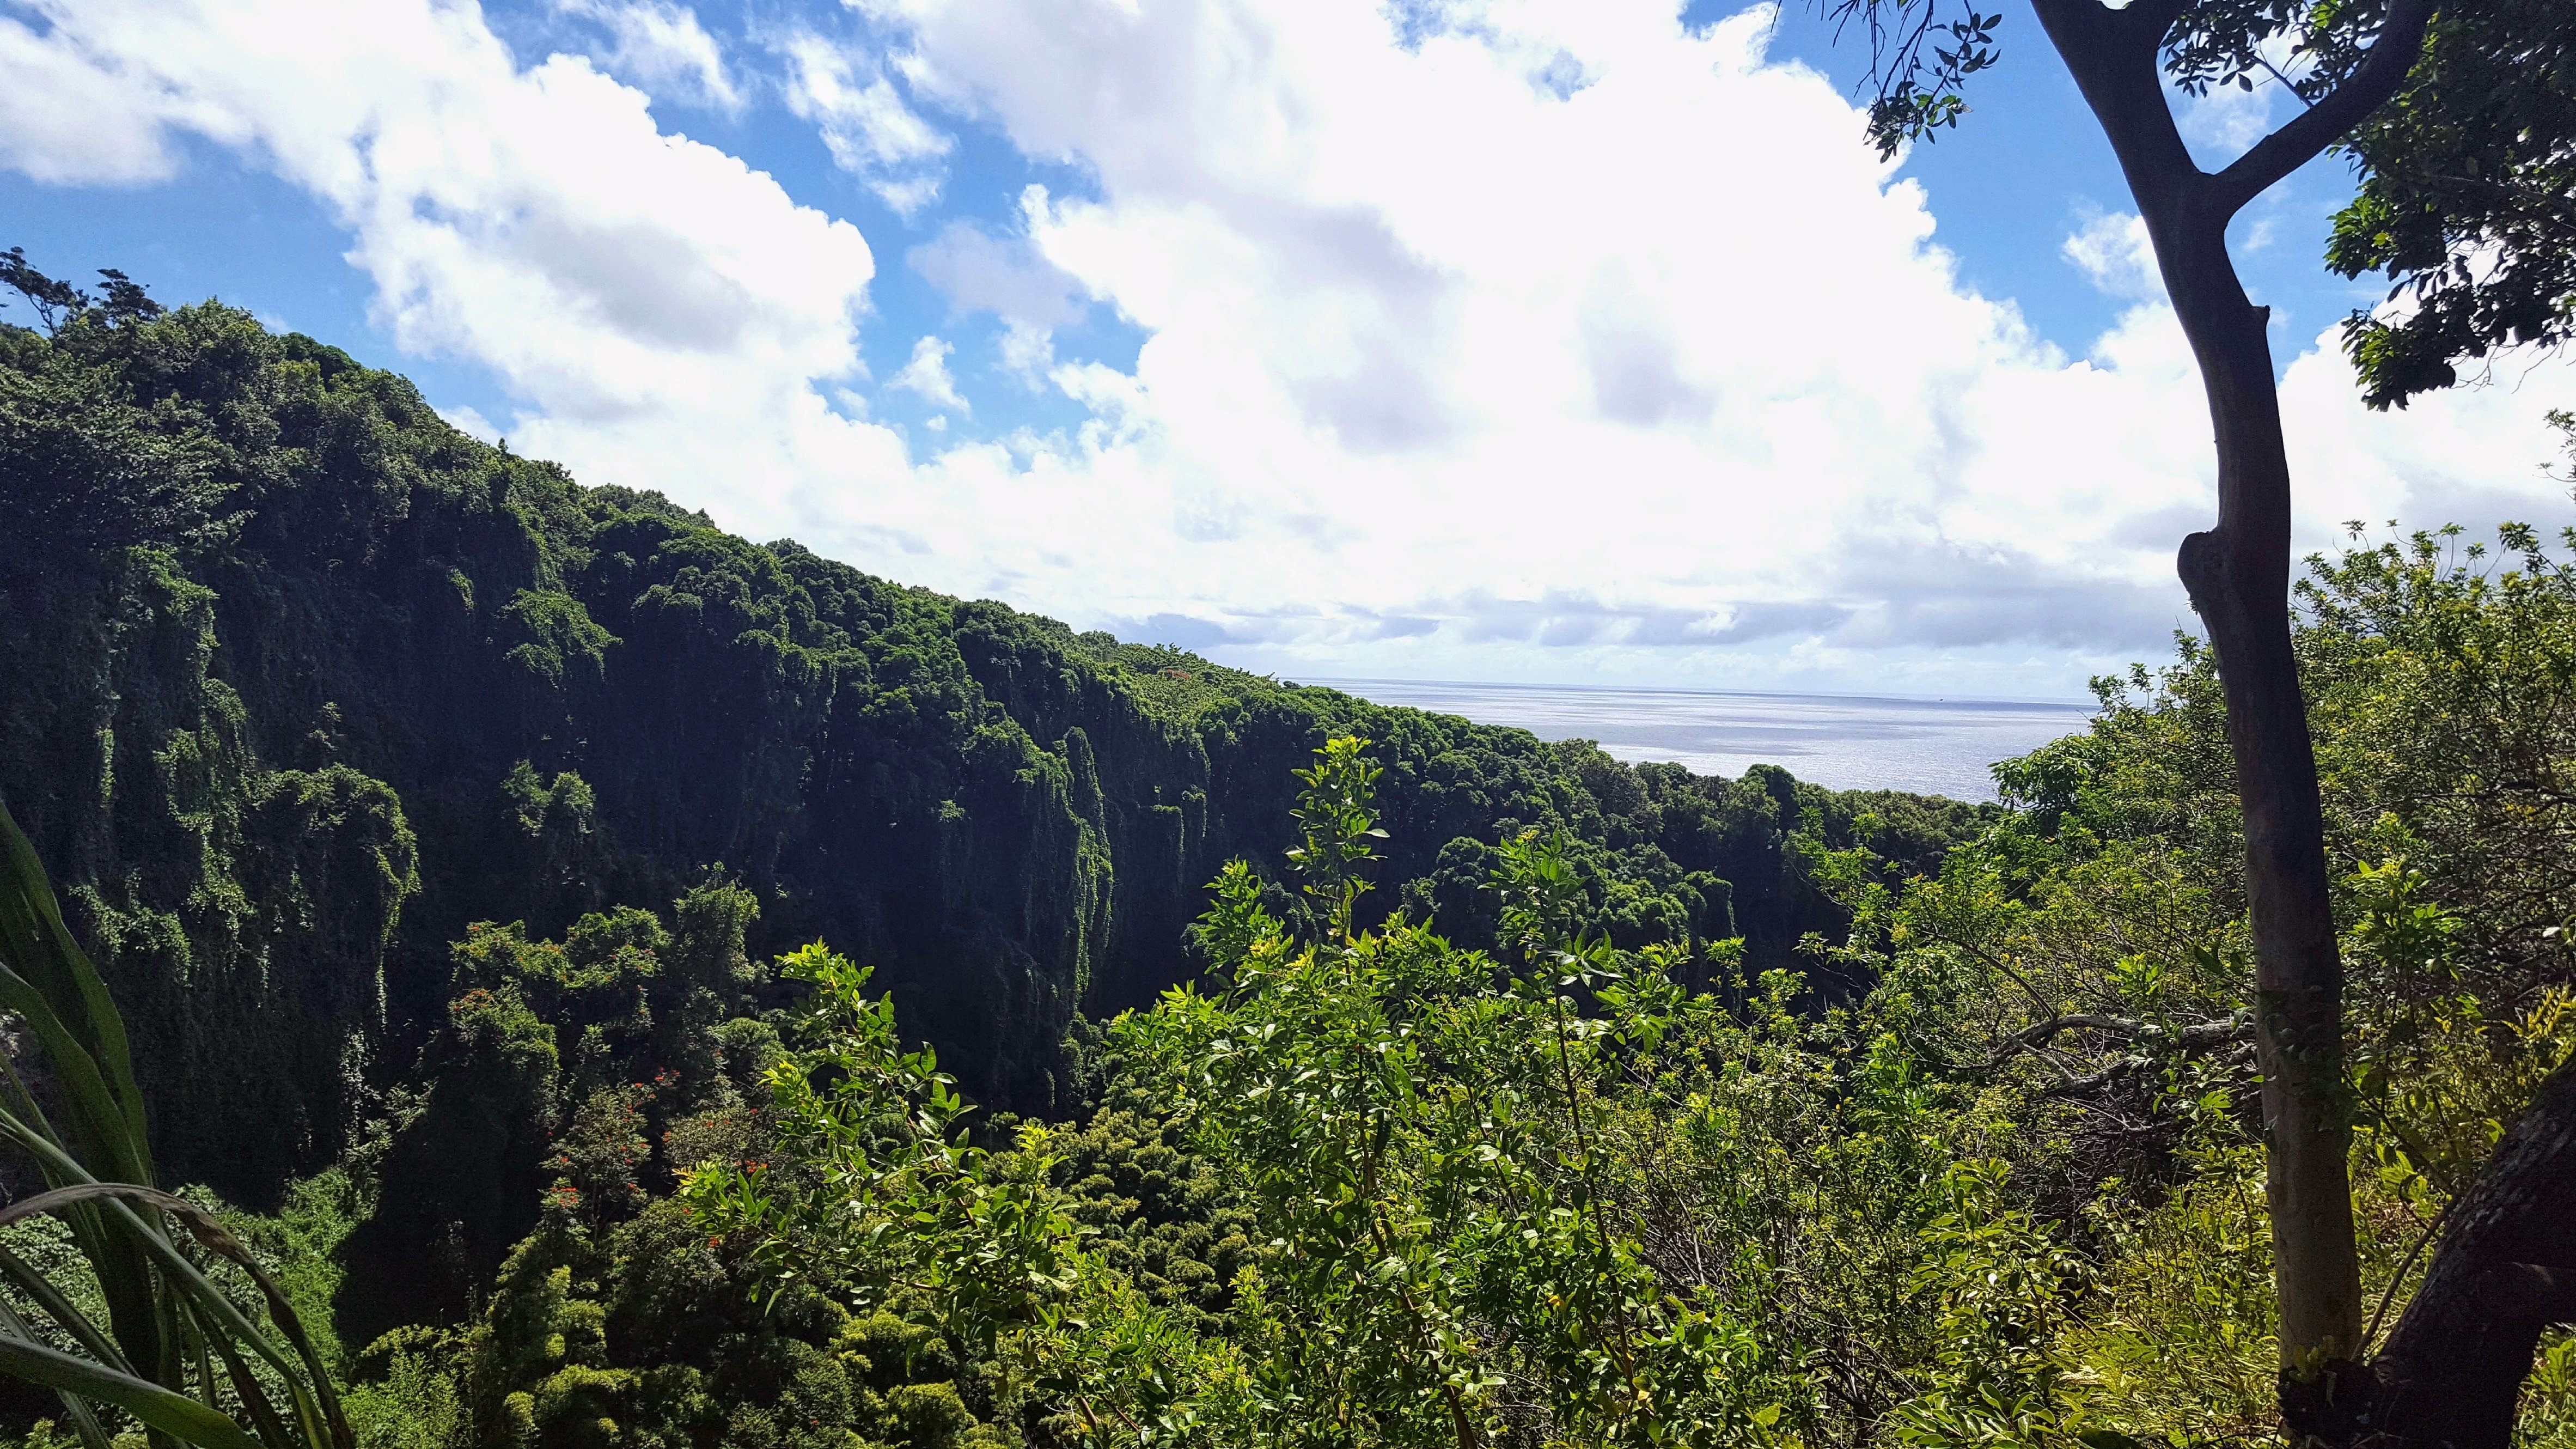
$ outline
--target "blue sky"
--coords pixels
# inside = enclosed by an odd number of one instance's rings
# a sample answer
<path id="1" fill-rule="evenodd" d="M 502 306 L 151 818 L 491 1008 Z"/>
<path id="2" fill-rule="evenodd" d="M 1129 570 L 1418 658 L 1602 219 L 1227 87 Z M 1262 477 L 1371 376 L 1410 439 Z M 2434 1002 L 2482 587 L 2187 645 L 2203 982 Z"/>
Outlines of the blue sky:
<path id="1" fill-rule="evenodd" d="M 87 278 L 99 267 L 117 266 L 172 302 L 217 297 L 341 347 L 369 363 L 405 372 L 439 405 L 506 419 L 513 404 L 504 380 L 472 358 L 403 348 L 370 314 L 371 280 L 344 260 L 351 235 L 312 194 L 276 176 L 258 155 L 181 134 L 184 160 L 168 178 L 108 185 L 36 181 L 23 170 L 0 170 L 0 210 L 10 241 L 57 275 Z M 1017 197 L 1032 182 L 1074 195 L 1088 187 L 1080 166 L 1029 159 L 991 126 L 947 121 L 955 144 L 937 200 L 907 213 L 894 210 L 865 180 L 838 166 L 816 128 L 769 95 L 731 109 L 682 92 L 655 95 L 651 112 L 662 128 L 720 147 L 775 177 L 796 201 L 856 223 L 879 259 L 869 296 L 872 314 L 858 330 L 862 356 L 877 378 L 897 375 L 920 336 L 940 334 L 971 356 L 987 353 L 1004 328 L 991 314 L 965 314 L 905 258 L 956 221 L 1004 231 L 1015 225 Z M 613 53 L 613 30 L 596 19 L 541 0 L 482 6 L 479 15 L 524 64 L 559 51 Z M 975 416 L 951 419 L 961 434 L 996 436 L 1018 426 L 1063 427 L 1079 421 L 1080 409 L 1062 395 L 1011 385 L 962 367 L 958 387 L 979 405 Z M 1055 331 L 1057 354 L 1131 367 L 1141 335 L 1106 305 Z M 756 56 L 763 21 L 742 8 L 707 5 L 690 12 L 731 56 Z M 862 15 L 824 4 L 803 17 L 871 51 L 881 44 Z M 942 410 L 898 391 L 879 404 L 915 426 Z M 41 23 L 41 7 L 19 12 Z"/>
<path id="2" fill-rule="evenodd" d="M 668 0 L 551 0 L 506 4 L 0 0 L 0 238 L 58 276 L 120 266 L 172 302 L 213 295 L 407 373 L 459 424 L 562 459 L 584 478 L 658 487 L 756 536 L 792 535 L 871 570 L 1290 673 L 2063 696 L 2187 622 L 2168 560 L 2207 509 L 2206 425 L 2109 155 L 2026 10 L 2006 6 L 2006 54 L 1961 129 L 1880 168 L 1852 109 L 1865 58 L 1808 11 L 1537 0 L 1378 9 L 1246 0 L 864 0 L 685 7 Z M 2315 544 L 2344 516 L 2556 520 L 2537 415 L 2571 394 L 2554 364 L 2395 417 L 2361 416 L 2323 332 L 2381 289 L 2326 276 L 2316 259 L 2348 177 L 2329 157 L 2257 202 L 2237 228 L 2248 286 L 2269 304 Z M 2181 104 L 2187 135 L 2217 158 L 2291 103 L 2265 94 Z"/>
<path id="3" fill-rule="evenodd" d="M 0 208 L 10 240 L 69 275 L 117 265 L 174 300 L 218 296 L 410 375 L 437 399 L 505 417 L 509 403 L 497 377 L 467 360 L 405 353 L 368 316 L 369 281 L 342 260 L 350 236 L 314 199 L 239 152 L 198 140 L 173 179 L 141 185 L 42 184 L 20 171 L 0 171 Z M 2123 304 L 2061 254 L 2065 235 L 2091 216 L 2129 209 L 2115 161 L 2025 8 L 2009 7 L 2007 62 L 1973 93 L 1974 112 L 1964 127 L 1910 151 L 1899 174 L 1922 183 L 1939 220 L 1938 242 L 1959 255 L 1963 280 L 1989 295 L 2014 299 L 2039 333 L 2076 352 L 2115 321 Z M 958 220 L 1001 231 L 1014 225 L 1018 193 L 1033 181 L 1066 195 L 1090 189 L 1080 166 L 1026 158 L 991 123 L 949 121 L 957 145 L 938 201 L 906 216 L 887 206 L 863 180 L 838 167 L 814 128 L 772 101 L 734 113 L 671 96 L 652 107 L 662 126 L 724 148 L 777 177 L 792 197 L 855 222 L 884 259 L 870 296 L 877 316 L 860 334 L 871 371 L 888 377 L 902 369 L 918 336 L 943 333 L 969 352 L 987 349 L 1002 325 L 989 314 L 966 318 L 902 256 Z M 2332 276 L 2318 263 L 2332 213 L 2351 192 L 2347 169 L 2326 157 L 2274 192 L 2239 227 L 2239 255 L 2251 289 L 2295 320 L 2325 323 L 2379 300 L 2380 287 Z M 1867 86 L 1867 48 L 1856 35 L 1838 44 L 1828 21 L 1809 7 L 1781 11 L 1771 54 L 1813 66 L 1855 97 Z M 600 43 L 601 27 L 543 3 L 484 6 L 490 25 L 524 61 Z M 959 385 L 985 412 L 964 425 L 987 435 L 1025 423 L 1059 427 L 1076 415 L 1068 400 L 967 375 Z M 1140 335 L 1109 307 L 1092 305 L 1078 327 L 1058 331 L 1057 353 L 1131 366 Z M 709 32 L 738 54 L 751 49 L 744 12 L 710 4 L 694 12 Z M 1743 7 L 1697 0 L 1683 9 L 1684 24 L 1711 25 Z M 856 15 L 832 17 L 866 45 L 871 29 Z M 2262 246 L 2241 245 L 2255 224 L 2267 223 Z M 1750 137 L 1706 137 L 1698 144 L 1744 144 Z"/>

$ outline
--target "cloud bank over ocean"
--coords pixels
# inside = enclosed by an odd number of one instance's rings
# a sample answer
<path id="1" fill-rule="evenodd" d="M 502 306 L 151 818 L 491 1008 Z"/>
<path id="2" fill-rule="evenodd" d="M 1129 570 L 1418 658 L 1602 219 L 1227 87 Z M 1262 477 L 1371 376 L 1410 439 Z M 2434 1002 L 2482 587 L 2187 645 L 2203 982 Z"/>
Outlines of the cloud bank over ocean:
<path id="1" fill-rule="evenodd" d="M 1967 285 L 1922 188 L 1863 146 L 1852 98 L 1805 63 L 1775 58 L 1768 6 L 1688 26 L 1671 5 L 1583 0 L 1392 7 L 1227 0 L 858 0 L 722 17 L 665 1 L 565 0 L 524 10 L 393 0 L 358 11 L 283 0 L 0 0 L 0 164 L 56 188 L 179 188 L 213 156 L 282 177 L 332 218 L 396 348 L 483 369 L 506 404 L 451 414 L 596 481 L 659 488 L 756 537 L 789 536 L 875 572 L 1287 672 L 2061 695 L 2190 622 L 2170 560 L 2213 506 L 2207 423 L 2189 360 L 2130 216 L 2105 208 L 2043 240 L 2117 305 L 2111 326 L 2074 350 L 2037 335 L 2014 300 Z M 2357 402 L 2328 318 L 2276 329 L 2306 547 L 2330 545 L 2344 520 L 2559 519 L 2542 414 L 2576 399 L 2563 363 L 2513 359 L 2489 383 L 2376 416 Z M 2241 99 L 2192 120 L 2208 145 L 2249 130 Z M 801 146 L 846 179 L 846 193 L 789 176 Z M 890 275 L 938 305 L 889 316 Z"/>

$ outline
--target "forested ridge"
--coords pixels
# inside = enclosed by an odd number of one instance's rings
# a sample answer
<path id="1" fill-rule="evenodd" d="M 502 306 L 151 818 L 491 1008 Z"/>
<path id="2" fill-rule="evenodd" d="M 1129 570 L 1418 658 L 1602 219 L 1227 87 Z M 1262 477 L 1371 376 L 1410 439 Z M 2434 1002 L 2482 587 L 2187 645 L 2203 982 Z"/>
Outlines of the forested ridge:
<path id="1" fill-rule="evenodd" d="M 2214 507 L 2175 555 L 2195 623 L 2168 660 L 2104 679 L 2087 729 L 1994 767 L 1998 805 L 1822 791 L 1771 768 L 1718 780 L 1286 683 L 888 582 L 459 434 L 401 380 L 215 303 L 169 312 L 115 270 L 88 292 L 2 251 L 0 333 L 0 1438 L 28 1449 L 1084 1449 L 1572 1446 L 2506 1449 L 2576 1440 L 2576 526 L 2362 530 L 2303 562 L 2292 453 L 2323 415 L 2284 416 L 2277 291 L 2239 272 L 2284 184 L 2331 151 L 2352 169 L 2324 263 L 2376 289 L 2341 328 L 2362 402 L 2391 409 L 2561 348 L 2576 331 L 2576 9 L 2562 0 L 2032 0 L 2027 8 L 2118 169 L 2154 271 L 2120 325 L 2176 328 L 2207 399 Z M 1885 191 L 1904 152 L 1957 129 L 2027 25 L 1964 0 L 1818 0 L 1823 29 L 1852 42 Z M 39 99 L 161 88 L 94 137 L 131 179 L 160 174 L 162 124 L 232 147 L 278 141 L 204 86 L 228 62 L 193 39 L 177 73 L 60 4 L 11 44 Z M 1170 124 L 1207 56 L 1248 96 L 1283 72 L 1249 14 L 1194 56 L 1070 77 Z M 1736 114 L 1618 103 L 1582 41 L 1542 77 L 1593 142 L 1616 111 L 1649 149 Z M 1393 155 L 1469 176 L 1530 149 L 1526 126 L 1420 132 L 1371 99 Z M 1395 42 L 1452 72 L 1461 44 L 1544 57 L 1464 11 L 1429 31 L 1390 10 Z M 956 90 L 926 27 L 888 65 L 950 108 L 1013 107 L 1021 81 Z M 675 265 L 607 234 L 546 251 L 671 287 Z M 832 104 L 800 52 L 787 105 L 852 173 Z M 623 16 L 616 67 L 655 30 L 723 59 L 686 6 Z M 964 409 L 934 334 L 886 385 Z M 1140 196 L 1078 136 L 1059 148 L 1107 213 Z M 1317 135 L 1331 97 L 1300 88 L 1296 116 L 1237 106 L 1268 140 Z M 966 26 L 1035 56 L 1099 53 L 994 14 Z M 38 134 L 17 168 L 44 178 L 87 115 Z M 883 76 L 855 106 L 924 127 Z M 1897 310 L 1862 346 L 1926 349 Z M 1008 361 L 1052 345 L 1012 312 Z M 864 6 L 871 45 L 917 21 Z M 1297 246 L 1285 211 L 1233 211 Z M 1727 225 L 1764 193 L 1716 187 Z M 484 156 L 468 107 L 442 137 Z M 540 210 L 473 245 L 549 231 Z M 1340 66 L 1354 95 L 1397 72 Z"/>
<path id="2" fill-rule="evenodd" d="M 263 1425 L 258 1442 L 387 1448 L 1511 1444 L 2182 1446 L 2272 1439 L 2280 1390 L 2240 815 L 2215 661 L 2202 644 L 2107 681 L 2091 728 L 1996 768 L 2001 805 L 1819 790 L 1772 768 L 1725 780 L 1232 671 L 1193 656 L 869 578 L 790 543 L 749 544 L 657 496 L 592 485 L 455 432 L 402 380 L 214 303 L 165 313 L 128 291 L 42 331 L 0 326 L 0 797 L 33 849 L 0 865 L 0 947 L 12 1034 L 0 1132 L 20 1153 L 0 1220 L 0 1425 L 26 1445 L 133 1443 L 217 1413 Z M 2576 539 L 2507 524 L 2489 544 L 2452 531 L 2365 539 L 2309 563 L 2298 631 L 2335 885 L 2362 1274 L 2393 1341 L 2443 1230 L 2492 1157 L 2558 1150 L 2513 1126 L 2575 1045 Z M 57 1202 L 73 1147 L 132 1181 L 193 1185 L 138 1201 L 189 1235 L 125 1277 L 105 1208 Z M 2523 1393 L 2519 1444 L 2576 1434 L 2576 1340 L 2547 1333 Z M 82 1353 L 201 1385 L 203 1400 L 112 1396 L 106 1379 L 45 1379 Z M 311 1330 L 289 1357 L 248 1316 Z"/>
<path id="3" fill-rule="evenodd" d="M 37 845 L 131 1023 L 164 1173 L 257 1205 L 342 1156 L 460 1051 L 474 954 L 570 938 L 575 979 L 535 1001 L 567 1059 L 631 1005 L 657 1070 L 686 1034 L 785 999 L 752 963 L 814 938 L 873 963 L 902 997 L 902 1019 L 983 1101 L 1039 1112 L 1073 1103 L 1063 1039 L 1079 1013 L 1107 1016 L 1196 973 L 1183 933 L 1226 859 L 1279 860 L 1298 765 L 1329 734 L 1364 733 L 1384 762 L 1391 873 L 1370 914 L 1406 908 L 1468 944 L 1492 940 L 1491 851 L 1525 825 L 1563 826 L 1621 944 L 1748 937 L 1765 961 L 1842 919 L 1787 846 L 1802 831 L 1845 842 L 1861 810 L 1890 847 L 1927 862 L 1992 808 L 1822 791 L 1770 770 L 1729 782 L 1228 670 L 1193 656 L 871 578 L 789 542 L 754 545 L 655 495 L 594 486 L 454 431 L 402 379 L 213 303 L 168 313 L 89 310 L 54 332 L 0 328 L 0 479 L 15 525 L 0 534 L 0 793 Z M 536 1219 L 534 1129 L 498 1110 L 435 1155 L 478 1160 L 525 1137 L 490 1183 L 425 1172 L 413 1228 L 459 1235 L 460 1275 L 472 1280 Z M 614 1006 L 616 970 L 582 959 L 582 923 L 644 909 L 670 918 L 648 1002 Z M 445 1129 L 434 1111 L 397 1143 Z"/>

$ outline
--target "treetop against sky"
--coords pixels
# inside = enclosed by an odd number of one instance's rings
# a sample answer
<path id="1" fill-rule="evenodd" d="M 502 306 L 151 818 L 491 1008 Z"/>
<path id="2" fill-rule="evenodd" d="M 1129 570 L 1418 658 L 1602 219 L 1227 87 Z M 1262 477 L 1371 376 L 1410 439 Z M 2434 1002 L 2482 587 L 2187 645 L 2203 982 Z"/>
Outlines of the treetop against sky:
<path id="1" fill-rule="evenodd" d="M 1237 0 L 867 0 L 740 7 L 606 0 L 495 4 L 0 0 L 0 237 L 55 276 L 119 266 L 174 303 L 212 294 L 411 374 L 457 424 L 600 481 L 659 488 L 756 537 L 790 536 L 876 572 L 1282 672 L 2061 695 L 2189 622 L 2171 550 L 2212 509 L 2207 413 L 2110 154 L 2026 9 L 2005 6 L 2002 59 L 1962 127 L 1885 164 L 1863 138 L 1862 53 L 1805 11 L 1695 3 L 1293 4 Z M 2542 415 L 2576 401 L 2576 380 L 2558 360 L 2510 357 L 2479 385 L 2377 415 L 2362 408 L 2334 334 L 2385 287 L 2328 275 L 2319 257 L 2349 172 L 2328 156 L 2256 204 L 2238 224 L 2238 255 L 2272 317 L 2306 543 L 2325 544 L 2345 519 L 2552 523 L 2567 511 Z M 2205 161 L 2232 155 L 2299 104 L 2278 86 L 2175 101 Z"/>

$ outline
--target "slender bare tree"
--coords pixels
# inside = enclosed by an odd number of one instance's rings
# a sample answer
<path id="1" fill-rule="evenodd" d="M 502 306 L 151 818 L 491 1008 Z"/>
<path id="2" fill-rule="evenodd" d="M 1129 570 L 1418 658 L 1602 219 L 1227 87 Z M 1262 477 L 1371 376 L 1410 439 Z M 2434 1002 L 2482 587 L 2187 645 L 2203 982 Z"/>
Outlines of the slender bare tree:
<path id="1" fill-rule="evenodd" d="M 2562 118 L 2576 47 L 2567 0 L 2459 0 L 2446 15 L 2424 0 L 2031 0 L 2042 26 L 2112 146 L 2151 239 L 2163 280 L 2204 382 L 2217 457 L 2218 519 L 2182 542 L 2177 567 L 2217 657 L 2245 826 L 2245 878 L 2257 969 L 2257 1023 L 2286 1424 L 2301 1440 L 2338 1445 L 2505 1445 L 2539 1333 L 2576 1315 L 2576 1072 L 2555 1075 L 2454 1212 L 2424 1284 L 2376 1357 L 2367 1345 L 2347 1165 L 2350 1148 L 2342 1043 L 2342 965 L 2331 905 L 2318 781 L 2291 635 L 2292 485 L 2267 327 L 2269 311 L 2247 297 L 2225 239 L 2229 224 L 2247 204 L 2312 160 L 2380 122 L 2378 155 L 2362 148 L 2365 173 L 2417 223 L 2412 253 L 2349 212 L 2339 220 L 2337 268 L 2413 270 L 2419 297 L 2450 277 L 2452 257 L 2495 242 L 2493 219 L 2539 210 L 2558 219 L 2510 258 L 2543 301 L 2520 318 L 2431 336 L 2364 316 L 2348 332 L 2378 405 L 2451 380 L 2450 360 L 2514 342 L 2554 341 L 2571 330 L 2563 262 L 2576 202 L 2549 179 L 2567 175 L 2570 130 Z M 1866 29 L 1879 88 L 1870 126 L 1883 151 L 1960 122 L 1966 79 L 1994 64 L 2000 16 L 1942 11 L 1942 0 L 1824 0 L 1829 18 Z M 2521 169 L 2516 212 L 2485 192 L 2414 185 L 2385 115 L 2399 98 L 2466 114 L 2443 133 L 2450 148 L 2507 152 Z M 2181 137 L 2169 95 L 2229 85 L 2285 85 L 2304 104 L 2295 116 L 2218 171 L 2201 168 Z M 2472 98 L 2446 92 L 2441 58 L 2487 67 L 2505 39 L 2546 51 L 2535 107 L 2560 119 L 2497 137 Z M 2486 213 L 2444 212 L 2445 197 L 2474 197 Z M 2400 333 L 2413 350 L 2390 366 Z"/>

